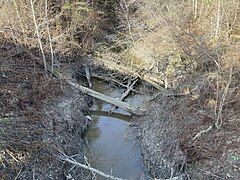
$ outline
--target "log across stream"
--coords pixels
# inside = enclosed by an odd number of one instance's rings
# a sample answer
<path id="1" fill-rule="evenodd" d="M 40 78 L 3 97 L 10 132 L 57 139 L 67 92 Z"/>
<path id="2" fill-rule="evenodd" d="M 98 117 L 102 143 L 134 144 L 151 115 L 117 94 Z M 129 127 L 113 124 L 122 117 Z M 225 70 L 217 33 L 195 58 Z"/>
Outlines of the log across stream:
<path id="1" fill-rule="evenodd" d="M 94 104 L 90 111 L 91 116 L 93 120 L 93 124 L 89 128 L 85 134 L 84 138 L 86 142 L 86 148 L 85 155 L 87 159 L 91 166 L 96 168 L 103 172 L 119 177 L 126 179 L 132 180 L 145 179 L 149 179 L 147 174 L 145 171 L 143 163 L 141 158 L 140 149 L 130 132 L 131 131 L 129 127 L 131 121 L 131 117 L 129 113 L 124 110 L 120 108 L 116 109 L 110 116 L 107 112 L 114 106 L 99 100 L 95 99 Z M 123 93 L 124 89 L 118 89 L 109 87 L 107 83 L 102 82 L 96 79 L 93 79 L 93 89 L 97 91 L 115 98 L 121 97 L 122 92 Z M 144 101 L 144 96 L 136 95 L 128 98 L 125 100 L 132 104 L 139 104 Z M 105 178 L 96 175 L 96 179 L 103 179 Z"/>

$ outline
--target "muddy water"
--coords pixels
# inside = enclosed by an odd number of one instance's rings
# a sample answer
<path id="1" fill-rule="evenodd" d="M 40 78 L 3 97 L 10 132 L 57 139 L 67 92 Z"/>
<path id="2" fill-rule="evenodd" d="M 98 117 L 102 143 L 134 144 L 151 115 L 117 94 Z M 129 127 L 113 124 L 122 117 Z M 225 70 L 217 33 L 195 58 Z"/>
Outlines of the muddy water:
<path id="1" fill-rule="evenodd" d="M 131 180 L 149 179 L 145 171 L 141 158 L 139 146 L 135 143 L 134 138 L 130 135 L 130 131 L 129 127 L 131 120 L 130 114 L 119 108 L 113 113 L 109 117 L 107 111 L 113 107 L 108 104 L 101 101 L 95 100 L 94 106 L 91 109 L 91 117 L 93 118 L 94 122 L 85 135 L 85 139 L 87 144 L 86 152 L 85 153 L 89 163 L 94 167 L 106 173 L 119 177 Z M 123 89 L 110 88 L 107 84 L 97 80 L 93 81 L 94 86 L 93 89 L 116 98 L 121 96 Z M 126 100 L 134 104 L 140 104 L 144 99 L 140 96 L 132 96 Z M 101 180 L 106 179 L 96 175 L 96 179 Z"/>

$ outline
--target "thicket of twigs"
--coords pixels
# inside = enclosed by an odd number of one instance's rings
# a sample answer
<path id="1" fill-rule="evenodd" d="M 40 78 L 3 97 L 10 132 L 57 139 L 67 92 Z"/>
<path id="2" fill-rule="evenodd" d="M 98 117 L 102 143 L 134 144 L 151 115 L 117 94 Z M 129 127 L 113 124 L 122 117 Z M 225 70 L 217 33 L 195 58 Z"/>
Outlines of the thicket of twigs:
<path id="1" fill-rule="evenodd" d="M 153 116 L 153 120 L 141 121 L 144 125 L 139 125 L 145 130 L 141 132 L 145 146 L 142 151 L 154 154 L 145 156 L 154 164 L 150 168 L 157 177 L 169 177 L 172 173 L 176 175 L 180 164 L 187 164 L 186 172 L 192 177 L 197 178 L 227 179 L 225 178 L 239 179 L 239 142 L 240 114 L 239 110 L 240 104 L 239 98 L 240 94 L 240 40 L 239 36 L 240 18 L 240 1 L 205 1 L 197 0 L 180 2 L 175 0 L 167 1 L 142 1 L 132 3 L 125 3 L 129 19 L 122 19 L 127 23 L 128 37 L 120 37 L 128 46 L 119 53 L 121 57 L 117 59 L 119 65 L 129 65 L 133 71 L 148 73 L 163 80 L 163 86 L 169 89 L 172 95 L 165 95 L 157 100 L 155 105 L 148 116 Z M 174 148 L 179 147 L 186 159 L 183 163 L 182 156 Z M 115 55 L 115 52 L 103 54 L 111 59 L 111 54 Z M 162 162 L 163 170 L 158 164 Z"/>
<path id="2" fill-rule="evenodd" d="M 239 2 L 235 1 L 206 1 L 198 0 L 179 2 L 175 0 L 167 1 L 146 1 L 142 0 L 134 1 L 121 0 L 116 9 L 116 16 L 119 22 L 118 27 L 119 33 L 107 37 L 107 40 L 111 42 L 110 44 L 100 44 L 96 51 L 99 61 L 113 69 L 124 66 L 135 72 L 149 74 L 156 79 L 161 79 L 163 83 L 165 82 L 166 87 L 172 87 L 176 85 L 175 77 L 184 75 L 188 71 L 206 71 L 213 70 L 224 71 L 234 67 L 234 72 L 239 66 L 239 24 L 240 24 L 239 15 Z"/>

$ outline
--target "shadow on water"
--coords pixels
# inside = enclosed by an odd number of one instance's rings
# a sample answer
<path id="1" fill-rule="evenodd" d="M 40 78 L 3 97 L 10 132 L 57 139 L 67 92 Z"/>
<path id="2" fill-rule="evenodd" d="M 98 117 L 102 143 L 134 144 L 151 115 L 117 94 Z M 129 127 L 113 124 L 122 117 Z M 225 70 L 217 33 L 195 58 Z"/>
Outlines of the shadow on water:
<path id="1" fill-rule="evenodd" d="M 132 117 L 130 115 L 126 115 L 121 113 L 116 113 L 114 112 L 110 114 L 109 113 L 108 111 L 95 110 L 91 110 L 90 113 L 92 116 L 103 116 L 111 118 L 120 119 L 127 122 L 132 122 Z"/>
<path id="2" fill-rule="evenodd" d="M 149 179 L 146 174 L 141 157 L 140 150 L 133 137 L 130 132 L 129 125 L 132 120 L 130 114 L 123 110 L 119 108 L 113 113 L 109 115 L 108 112 L 113 106 L 98 100 L 94 100 L 94 106 L 91 108 L 90 113 L 93 120 L 93 124 L 91 126 L 85 134 L 84 138 L 86 142 L 87 146 L 85 153 L 85 155 L 92 167 L 94 167 L 106 173 L 119 177 L 131 180 Z M 93 82 L 93 89 L 97 91 L 116 98 L 121 96 L 124 90 L 109 87 L 106 83 L 99 81 L 95 79 Z M 140 99 L 133 96 L 128 98 L 128 102 L 135 103 L 139 103 Z M 95 176 L 97 180 L 101 180 L 106 179 L 99 176 Z"/>

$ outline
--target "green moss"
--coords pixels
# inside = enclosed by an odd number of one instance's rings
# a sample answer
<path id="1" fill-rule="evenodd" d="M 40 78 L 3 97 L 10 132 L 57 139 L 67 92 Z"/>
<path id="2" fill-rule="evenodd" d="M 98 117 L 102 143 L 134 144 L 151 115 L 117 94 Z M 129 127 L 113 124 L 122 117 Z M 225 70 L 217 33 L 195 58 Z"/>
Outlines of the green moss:
<path id="1" fill-rule="evenodd" d="M 79 13 L 86 12 L 90 12 L 94 10 L 89 6 L 87 5 L 89 4 L 83 3 L 75 4 L 68 2 L 63 5 L 63 9 L 70 11 L 75 11 Z"/>
<path id="2" fill-rule="evenodd" d="M 69 2 L 68 2 L 64 4 L 63 7 L 65 10 L 72 10 L 73 8 L 73 4 L 72 4 Z"/>
<path id="3" fill-rule="evenodd" d="M 236 153 L 233 153 L 229 155 L 229 159 L 233 161 L 236 161 L 240 160 L 240 155 Z"/>

